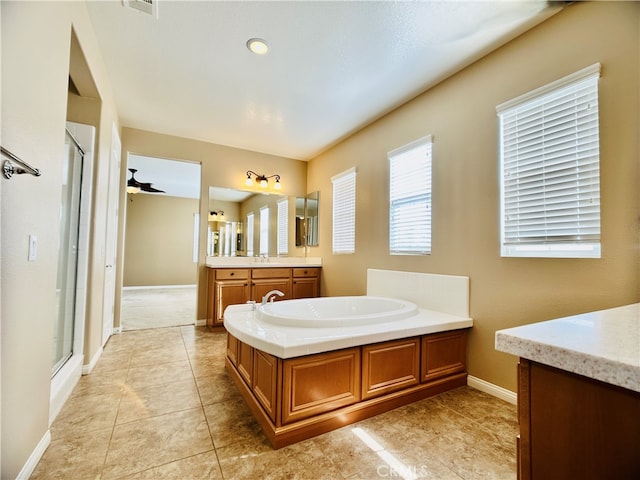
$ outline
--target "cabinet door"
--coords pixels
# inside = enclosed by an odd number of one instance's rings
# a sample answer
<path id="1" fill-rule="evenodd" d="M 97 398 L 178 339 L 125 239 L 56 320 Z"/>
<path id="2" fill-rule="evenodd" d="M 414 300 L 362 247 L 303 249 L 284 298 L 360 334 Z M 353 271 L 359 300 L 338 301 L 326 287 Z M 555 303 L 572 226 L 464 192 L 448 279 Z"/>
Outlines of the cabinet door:
<path id="1" fill-rule="evenodd" d="M 422 367 L 421 378 L 422 382 L 427 382 L 448 375 L 460 372 L 464 372 L 466 368 L 466 330 L 459 330 L 455 331 L 427 335 L 422 338 Z"/>
<path id="2" fill-rule="evenodd" d="M 294 299 L 318 297 L 319 291 L 319 280 L 316 276 L 316 278 L 293 278 L 293 284 L 292 291 Z"/>
<path id="3" fill-rule="evenodd" d="M 285 294 L 283 297 L 276 296 L 274 300 L 282 300 L 291 298 L 291 282 L 290 278 L 274 278 L 270 279 L 254 279 L 252 282 L 251 299 L 259 303 L 268 292 L 272 290 L 278 290 Z"/>
<path id="4" fill-rule="evenodd" d="M 235 304 L 245 304 L 250 298 L 250 286 L 248 280 L 224 280 L 224 281 L 215 281 L 216 295 L 216 315 L 214 321 L 214 325 L 222 325 L 224 312 L 227 306 Z"/>

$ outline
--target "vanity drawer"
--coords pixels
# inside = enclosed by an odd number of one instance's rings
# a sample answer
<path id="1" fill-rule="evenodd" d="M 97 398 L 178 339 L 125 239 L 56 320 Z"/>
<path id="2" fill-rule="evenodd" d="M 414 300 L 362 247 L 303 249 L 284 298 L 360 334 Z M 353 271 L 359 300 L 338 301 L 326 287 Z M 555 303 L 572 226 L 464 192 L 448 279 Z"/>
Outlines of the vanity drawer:
<path id="1" fill-rule="evenodd" d="M 252 278 L 257 279 L 285 278 L 289 278 L 290 276 L 291 269 L 287 268 L 256 268 L 252 270 Z"/>
<path id="2" fill-rule="evenodd" d="M 219 280 L 247 279 L 249 276 L 249 269 L 216 269 L 216 279 Z"/>
<path id="3" fill-rule="evenodd" d="M 318 268 L 294 268 L 293 271 L 293 276 L 296 277 L 318 277 L 320 269 Z"/>

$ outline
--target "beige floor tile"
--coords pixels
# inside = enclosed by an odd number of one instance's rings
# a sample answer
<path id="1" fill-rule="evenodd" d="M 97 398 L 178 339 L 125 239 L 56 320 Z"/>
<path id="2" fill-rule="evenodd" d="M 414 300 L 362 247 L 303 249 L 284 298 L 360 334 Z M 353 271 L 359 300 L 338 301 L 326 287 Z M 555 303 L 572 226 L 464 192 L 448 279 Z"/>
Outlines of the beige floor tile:
<path id="1" fill-rule="evenodd" d="M 122 478 L 128 480 L 221 480 L 223 479 L 216 453 L 214 450 L 156 467 Z"/>
<path id="2" fill-rule="evenodd" d="M 224 374 L 226 372 L 225 363 L 225 354 L 223 353 L 207 356 L 190 356 L 190 361 L 192 368 L 195 377 L 199 377 Z"/>
<path id="3" fill-rule="evenodd" d="M 101 474 L 111 435 L 113 429 L 107 428 L 82 434 L 78 433 L 70 438 L 59 440 L 53 440 L 31 476 L 31 480 L 68 480 L 99 479 Z"/>
<path id="4" fill-rule="evenodd" d="M 201 408 L 197 408 L 150 418 L 115 426 L 106 461 L 102 479 L 112 479 L 160 466 L 171 462 L 209 451 L 213 449 L 205 418 Z"/>
<path id="5" fill-rule="evenodd" d="M 72 397 L 68 400 L 52 425 L 50 429 L 53 440 L 73 437 L 79 434 L 113 427 L 117 415 L 118 407 L 122 393 L 118 392 L 116 393 L 79 396 Z"/>
<path id="6" fill-rule="evenodd" d="M 248 448 L 254 445 L 258 446 L 267 443 L 266 438 L 259 425 L 244 402 L 240 403 L 238 401 L 230 400 L 209 405 L 204 406 L 204 410 L 208 421 L 211 434 L 216 449 L 235 444 L 245 444 Z"/>
<path id="7" fill-rule="evenodd" d="M 182 381 L 145 387 L 126 389 L 121 400 L 116 421 L 116 425 L 133 421 L 202 406 L 194 379 L 189 379 Z"/>
<path id="8" fill-rule="evenodd" d="M 225 373 L 220 374 L 196 378 L 197 387 L 199 392 L 202 405 L 207 405 L 232 400 L 238 402 L 242 402 L 243 400 L 235 385 L 229 376 Z"/>
<path id="9" fill-rule="evenodd" d="M 126 385 L 131 388 L 139 388 L 147 386 L 158 385 L 189 379 L 193 377 L 190 365 L 188 359 L 183 361 L 157 364 L 159 365 L 148 365 L 135 367 L 131 367 L 127 376 Z"/>
<path id="10" fill-rule="evenodd" d="M 82 375 L 72 393 L 72 397 L 77 396 L 101 394 L 105 394 L 122 393 L 128 372 L 128 368 L 102 372 L 95 372 L 89 375 Z"/>
<path id="11" fill-rule="evenodd" d="M 187 351 L 182 343 L 172 342 L 165 345 L 156 346 L 156 345 L 134 351 L 131 356 L 131 361 L 130 366 L 134 368 L 147 365 L 156 365 L 164 363 L 178 362 L 179 361 L 188 360 Z"/>

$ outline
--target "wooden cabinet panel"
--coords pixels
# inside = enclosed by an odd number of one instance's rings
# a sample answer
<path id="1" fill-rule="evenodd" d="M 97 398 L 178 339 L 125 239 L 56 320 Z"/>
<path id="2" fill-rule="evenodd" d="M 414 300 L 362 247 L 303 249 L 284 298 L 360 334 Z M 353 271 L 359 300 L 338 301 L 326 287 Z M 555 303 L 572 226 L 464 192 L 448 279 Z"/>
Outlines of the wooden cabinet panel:
<path id="1" fill-rule="evenodd" d="M 640 393 L 625 389 L 552 367 L 522 359 L 519 368 L 518 412 L 520 427 L 520 441 L 519 476 L 520 480 L 558 478 L 589 480 L 605 479 L 637 479 L 640 472 Z"/>
<path id="2" fill-rule="evenodd" d="M 362 347 L 362 399 L 372 398 L 384 394 L 403 389 L 412 385 L 418 384 L 420 379 L 420 338 L 414 338 L 386 342 L 379 344 L 369 345 Z"/>
<path id="3" fill-rule="evenodd" d="M 352 348 L 343 350 L 284 360 L 283 365 L 283 391 L 288 393 L 282 400 L 282 422 L 285 424 L 355 403 L 360 400 L 360 375 L 361 371 L 360 348 Z"/>
<path id="4" fill-rule="evenodd" d="M 422 350 L 421 381 L 426 382 L 458 372 L 464 372 L 466 368 L 466 330 L 459 330 L 440 334 L 426 335 L 422 340 Z"/>
<path id="5" fill-rule="evenodd" d="M 237 365 L 238 350 L 240 342 L 233 336 L 231 334 L 227 334 L 227 356 L 233 365 Z"/>
<path id="6" fill-rule="evenodd" d="M 319 277 L 320 273 L 320 268 L 316 267 L 309 267 L 307 268 L 293 268 L 293 277 L 308 277 L 310 278 Z"/>
<path id="7" fill-rule="evenodd" d="M 287 268 L 256 268 L 252 270 L 251 275 L 253 279 L 266 279 L 281 278 L 285 278 L 289 279 L 291 276 L 291 269 Z"/>
<path id="8" fill-rule="evenodd" d="M 278 401 L 277 390 L 278 368 L 278 359 L 274 356 L 256 349 L 254 349 L 253 372 L 253 380 L 252 389 L 254 394 L 259 402 L 265 410 L 271 420 L 275 423 L 276 419 Z"/>
<path id="9" fill-rule="evenodd" d="M 292 298 L 296 299 L 305 298 L 313 298 L 319 296 L 319 284 L 317 276 L 316 278 L 294 278 L 292 288 Z"/>
<path id="10" fill-rule="evenodd" d="M 219 280 L 234 280 L 245 279 L 249 278 L 249 269 L 215 269 L 215 278 Z"/>
<path id="11" fill-rule="evenodd" d="M 254 348 L 240 341 L 238 341 L 238 346 L 237 369 L 241 376 L 250 387 L 253 382 L 253 365 L 254 357 L 253 359 Z"/>
<path id="12" fill-rule="evenodd" d="M 251 299 L 257 301 L 255 302 L 260 303 L 263 297 L 271 290 L 280 290 L 284 295 L 283 297 L 275 296 L 274 301 L 289 299 L 291 298 L 291 282 L 290 278 L 276 278 L 274 279 L 260 279 L 252 281 Z"/>
<path id="13" fill-rule="evenodd" d="M 216 315 L 214 319 L 214 325 L 219 325 L 223 324 L 224 312 L 227 306 L 234 304 L 242 304 L 250 300 L 250 294 L 251 290 L 248 280 L 224 280 L 215 282 L 216 310 Z"/>

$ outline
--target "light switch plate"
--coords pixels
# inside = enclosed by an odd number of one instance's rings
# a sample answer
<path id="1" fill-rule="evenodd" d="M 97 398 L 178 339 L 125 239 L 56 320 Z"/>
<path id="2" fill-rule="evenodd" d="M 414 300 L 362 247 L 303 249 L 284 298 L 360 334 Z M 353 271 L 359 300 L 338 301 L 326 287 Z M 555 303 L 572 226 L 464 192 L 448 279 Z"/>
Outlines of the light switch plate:
<path id="1" fill-rule="evenodd" d="M 37 236 L 35 235 L 29 235 L 28 259 L 29 262 L 32 262 L 36 260 L 37 252 Z"/>

